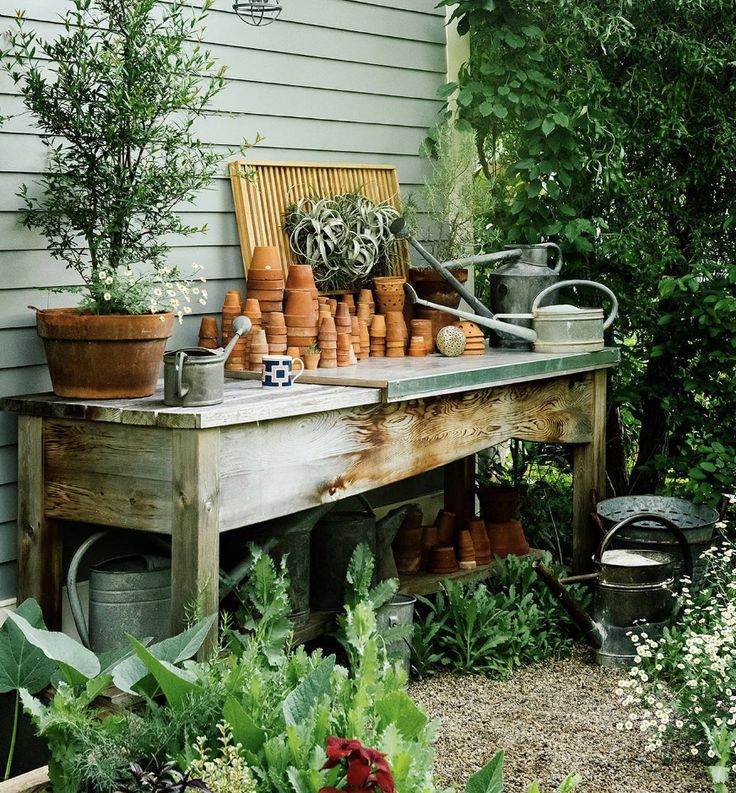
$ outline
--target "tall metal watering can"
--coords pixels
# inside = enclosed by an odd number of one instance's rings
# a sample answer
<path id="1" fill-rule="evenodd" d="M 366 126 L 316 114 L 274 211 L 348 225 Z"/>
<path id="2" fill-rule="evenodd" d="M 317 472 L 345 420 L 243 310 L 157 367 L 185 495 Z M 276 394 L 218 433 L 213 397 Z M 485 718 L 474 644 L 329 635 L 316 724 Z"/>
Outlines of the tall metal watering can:
<path id="1" fill-rule="evenodd" d="M 240 336 L 248 333 L 253 325 L 247 316 L 238 316 L 233 321 L 233 337 L 224 350 L 212 350 L 199 347 L 187 348 L 165 353 L 164 358 L 164 403 L 169 406 L 180 407 L 192 407 L 218 404 L 224 401 L 224 365 Z"/>
<path id="2" fill-rule="evenodd" d="M 593 560 L 599 571 L 589 574 L 559 579 L 540 560 L 534 563 L 535 570 L 556 598 L 569 613 L 589 643 L 596 651 L 596 661 L 603 666 L 625 666 L 633 664 L 637 649 L 631 637 L 633 633 L 645 632 L 650 638 L 656 638 L 675 616 L 677 605 L 675 598 L 675 561 L 671 555 L 656 551 L 619 549 L 609 549 L 613 539 L 633 523 L 645 520 L 660 524 L 672 533 L 682 548 L 686 559 L 686 576 L 692 577 L 692 564 L 687 540 L 681 530 L 668 519 L 655 513 L 644 513 L 631 516 L 620 522 L 605 535 Z M 594 585 L 592 616 L 570 595 L 565 584 L 586 583 Z"/>
<path id="3" fill-rule="evenodd" d="M 525 315 L 531 312 L 534 300 L 544 290 L 557 283 L 563 264 L 563 259 L 560 247 L 553 243 L 545 243 L 535 245 L 505 246 L 506 250 L 521 250 L 520 259 L 506 261 L 489 275 L 491 306 L 492 312 L 497 315 Z M 503 333 L 499 333 L 498 347 L 514 349 L 529 349 L 529 342 Z M 531 322 L 527 319 L 520 319 L 511 323 L 531 328 Z M 549 296 L 543 305 L 548 305 L 555 301 Z M 553 254 L 554 266 L 550 267 L 550 254 Z"/>
<path id="4" fill-rule="evenodd" d="M 92 535 L 81 544 L 71 562 L 67 577 L 67 590 L 73 618 L 82 643 L 97 653 L 117 648 L 126 643 L 126 633 L 138 637 L 151 637 L 157 641 L 171 636 L 171 560 L 163 556 L 147 554 L 132 554 L 109 559 L 91 568 L 89 582 L 89 624 L 85 619 L 77 587 L 77 574 L 82 559 L 91 546 L 109 532 L 103 531 Z"/>

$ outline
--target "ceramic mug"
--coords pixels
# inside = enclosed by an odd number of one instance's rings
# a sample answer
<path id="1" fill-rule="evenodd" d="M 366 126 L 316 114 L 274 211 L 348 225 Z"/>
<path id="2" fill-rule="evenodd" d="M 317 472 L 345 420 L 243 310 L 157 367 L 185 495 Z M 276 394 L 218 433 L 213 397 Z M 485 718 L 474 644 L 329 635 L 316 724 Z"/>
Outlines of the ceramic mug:
<path id="1" fill-rule="evenodd" d="M 303 374 L 304 366 L 300 358 L 293 358 L 287 355 L 264 355 L 262 361 L 262 386 L 272 388 L 284 388 L 291 387 L 294 382 Z M 300 364 L 300 370 L 295 373 L 293 365 L 297 363 Z"/>

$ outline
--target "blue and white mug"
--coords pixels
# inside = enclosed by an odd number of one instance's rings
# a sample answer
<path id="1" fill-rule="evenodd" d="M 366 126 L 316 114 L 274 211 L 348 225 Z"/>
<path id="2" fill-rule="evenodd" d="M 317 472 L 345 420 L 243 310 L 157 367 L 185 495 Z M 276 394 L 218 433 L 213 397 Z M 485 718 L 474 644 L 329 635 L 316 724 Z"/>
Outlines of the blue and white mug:
<path id="1" fill-rule="evenodd" d="M 262 361 L 262 386 L 272 388 L 289 388 L 303 374 L 304 368 L 303 362 L 298 358 L 293 358 L 287 355 L 264 355 Z M 298 363 L 301 367 L 298 372 L 294 371 L 294 363 Z"/>

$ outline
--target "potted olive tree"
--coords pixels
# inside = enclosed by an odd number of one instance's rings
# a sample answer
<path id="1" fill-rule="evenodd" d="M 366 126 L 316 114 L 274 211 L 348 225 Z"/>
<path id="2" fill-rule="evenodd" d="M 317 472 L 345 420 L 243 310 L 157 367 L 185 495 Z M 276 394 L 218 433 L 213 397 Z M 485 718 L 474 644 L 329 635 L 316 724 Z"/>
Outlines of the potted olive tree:
<path id="1" fill-rule="evenodd" d="M 186 277 L 167 264 L 171 235 L 192 235 L 205 229 L 185 224 L 176 210 L 213 179 L 220 155 L 200 139 L 194 126 L 224 85 L 224 69 L 216 66 L 209 51 L 198 44 L 211 0 L 196 10 L 180 0 L 164 3 L 151 0 L 74 0 L 62 19 L 64 31 L 53 41 L 28 30 L 19 13 L 0 62 L 19 89 L 25 106 L 34 117 L 48 151 L 48 167 L 32 188 L 21 186 L 23 224 L 46 237 L 49 253 L 77 273 L 83 285 L 69 289 L 82 295 L 77 308 L 37 310 L 37 328 L 44 342 L 54 390 L 58 395 L 76 397 L 133 397 L 153 394 L 164 348 L 177 314 L 179 319 L 207 295 L 196 272 Z"/>

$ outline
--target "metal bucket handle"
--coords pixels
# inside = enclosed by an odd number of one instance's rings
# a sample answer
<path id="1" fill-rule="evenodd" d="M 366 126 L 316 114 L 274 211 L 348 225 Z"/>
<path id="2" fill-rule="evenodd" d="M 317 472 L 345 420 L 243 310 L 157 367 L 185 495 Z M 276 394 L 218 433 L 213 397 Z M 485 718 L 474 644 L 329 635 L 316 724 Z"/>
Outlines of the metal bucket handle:
<path id="1" fill-rule="evenodd" d="M 89 649 L 90 645 L 88 625 L 85 620 L 77 585 L 77 575 L 80 564 L 87 551 L 100 539 L 116 531 L 115 529 L 107 529 L 93 534 L 84 540 L 76 551 L 70 563 L 67 575 L 67 593 L 75 626 L 83 645 Z M 152 538 L 160 545 L 170 551 L 170 545 L 162 538 Z"/>
<path id="2" fill-rule="evenodd" d="M 184 386 L 183 381 L 183 375 L 184 365 L 187 358 L 187 353 L 183 349 L 176 352 L 175 359 L 175 369 L 177 373 L 176 390 L 176 397 L 179 399 L 183 399 L 189 391 L 189 386 Z"/>
<path id="3" fill-rule="evenodd" d="M 607 330 L 615 320 L 618 314 L 618 301 L 614 293 L 606 286 L 597 282 L 587 280 L 573 279 L 559 282 L 543 289 L 537 296 L 532 304 L 531 313 L 535 314 L 542 300 L 550 293 L 561 288 L 571 286 L 587 286 L 592 287 L 604 292 L 610 299 L 612 303 L 610 314 L 603 324 L 603 331 Z"/>
<path id="4" fill-rule="evenodd" d="M 684 534 L 680 528 L 665 516 L 655 513 L 642 512 L 628 517 L 616 524 L 604 537 L 593 560 L 596 564 L 601 565 L 603 556 L 616 535 L 623 529 L 635 522 L 646 520 L 658 523 L 672 534 L 677 540 L 683 553 L 686 575 L 691 581 L 693 574 L 693 566 L 690 546 Z"/>

